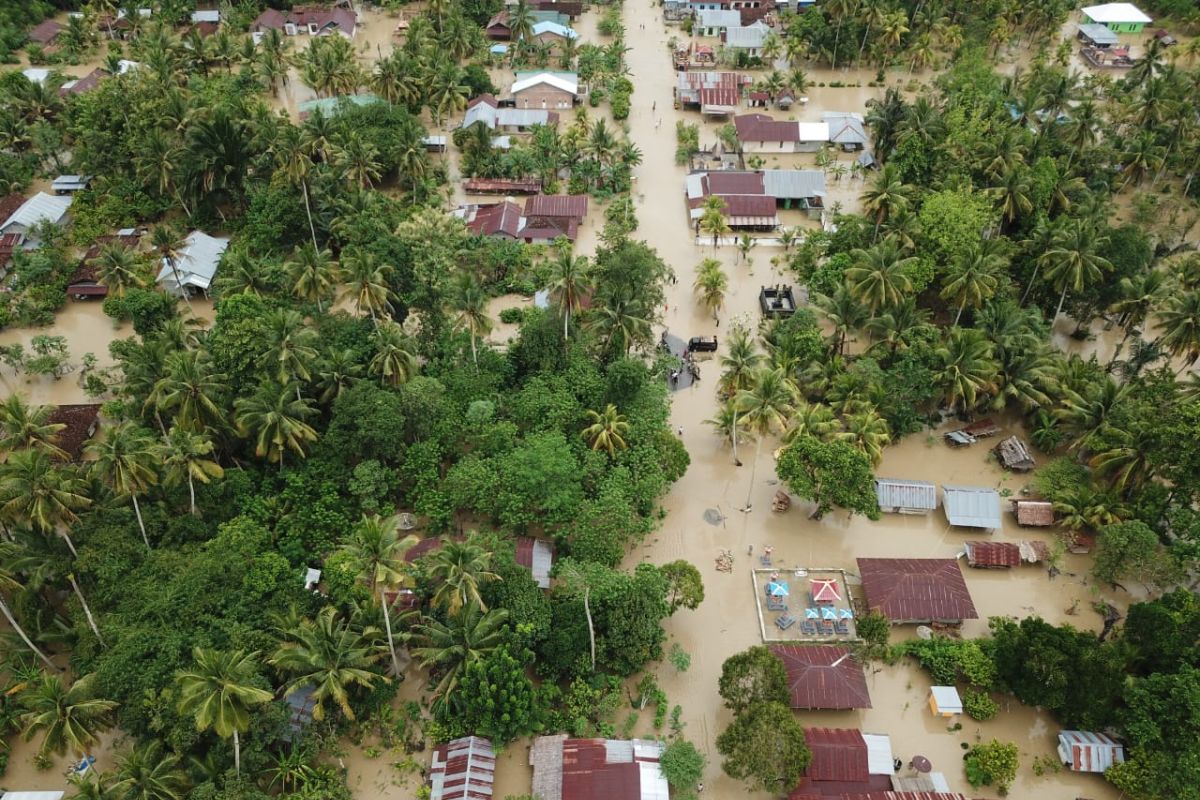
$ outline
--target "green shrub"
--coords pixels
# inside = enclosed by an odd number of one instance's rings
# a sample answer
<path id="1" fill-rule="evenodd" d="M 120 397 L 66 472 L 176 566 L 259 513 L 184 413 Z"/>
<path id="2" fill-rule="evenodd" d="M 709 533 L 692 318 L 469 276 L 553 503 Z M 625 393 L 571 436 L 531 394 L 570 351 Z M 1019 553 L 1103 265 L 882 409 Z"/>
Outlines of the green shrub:
<path id="1" fill-rule="evenodd" d="M 499 318 L 502 323 L 509 324 L 521 324 L 524 320 L 526 316 L 526 309 L 520 307 L 503 309 L 499 314 Z"/>
<path id="2" fill-rule="evenodd" d="M 1000 794 L 1004 795 L 1015 778 L 1018 766 L 1018 747 L 1011 743 L 1003 743 L 993 739 L 990 743 L 977 745 L 969 750 L 964 759 L 968 782 L 974 787 L 995 785 Z"/>
<path id="3" fill-rule="evenodd" d="M 966 713 L 973 719 L 980 721 L 986 721 L 994 717 L 999 711 L 999 704 L 985 692 L 979 691 L 969 691 L 963 694 L 963 706 Z"/>

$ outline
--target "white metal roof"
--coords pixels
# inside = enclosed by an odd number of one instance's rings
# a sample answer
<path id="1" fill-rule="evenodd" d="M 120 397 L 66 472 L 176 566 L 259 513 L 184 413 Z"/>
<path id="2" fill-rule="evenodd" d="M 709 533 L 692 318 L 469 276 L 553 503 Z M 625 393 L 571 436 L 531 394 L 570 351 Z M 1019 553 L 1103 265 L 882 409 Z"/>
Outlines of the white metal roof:
<path id="1" fill-rule="evenodd" d="M 62 791 L 8 791 L 0 795 L 0 800 L 61 800 L 66 792 Z"/>
<path id="2" fill-rule="evenodd" d="M 569 78 L 562 74 L 558 74 L 546 72 L 541 72 L 517 81 L 512 85 L 511 92 L 515 94 L 541 84 L 546 84 L 574 95 L 578 93 L 578 80 L 573 75 Z"/>
<path id="3" fill-rule="evenodd" d="M 193 231 L 186 239 L 183 247 L 177 256 L 174 270 L 165 260 L 157 280 L 170 291 L 177 293 L 182 289 L 176 282 L 176 272 L 182 285 L 207 291 L 210 286 L 217 270 L 221 256 L 229 244 L 229 239 L 213 237 L 199 231 Z"/>
<path id="4" fill-rule="evenodd" d="M 749 26 L 741 27 L 729 27 L 726 31 L 725 45 L 731 48 L 752 49 L 761 48 L 771 29 L 760 20 Z"/>
<path id="5" fill-rule="evenodd" d="M 42 84 L 46 81 L 50 74 L 50 70 L 46 68 L 33 67 L 22 70 L 22 74 L 32 83 Z"/>
<path id="6" fill-rule="evenodd" d="M 669 800 L 669 787 L 658 762 L 639 761 L 640 793 L 640 800 Z"/>
<path id="7" fill-rule="evenodd" d="M 830 141 L 839 144 L 856 144 L 865 145 L 868 141 L 864 126 L 864 119 L 861 114 L 850 112 L 824 112 L 822 116 L 824 121 L 828 124 L 830 131 Z"/>
<path id="8" fill-rule="evenodd" d="M 950 524 L 956 526 L 990 529 L 999 529 L 1002 525 L 999 493 L 992 488 L 943 485 L 943 504 L 946 516 Z"/>
<path id="9" fill-rule="evenodd" d="M 799 140 L 802 142 L 825 142 L 829 141 L 829 125 L 825 122 L 816 123 L 806 122 L 798 122 Z"/>
<path id="10" fill-rule="evenodd" d="M 868 765 L 868 773 L 875 775 L 892 775 L 894 770 L 894 758 L 889 735 L 880 734 L 861 733 L 867 747 Z"/>
<path id="11" fill-rule="evenodd" d="M 697 28 L 720 28 L 741 27 L 741 16 L 739 10 L 713 9 L 699 10 L 697 17 Z"/>
<path id="12" fill-rule="evenodd" d="M 947 713 L 961 713 L 963 710 L 962 700 L 955 686 L 932 686 L 931 692 L 940 711 Z"/>
<path id="13" fill-rule="evenodd" d="M 118 61 L 118 75 L 123 75 L 129 72 L 137 69 L 141 66 L 140 62 L 123 59 Z"/>
<path id="14" fill-rule="evenodd" d="M 219 23 L 220 19 L 220 10 L 201 10 L 192 12 L 191 17 L 192 24 L 205 22 L 214 23 Z"/>
<path id="15" fill-rule="evenodd" d="M 1134 5 L 1130 3 L 1110 3 L 1082 8 L 1082 13 L 1093 21 L 1104 24 L 1139 23 L 1149 23 L 1153 20 Z"/>
<path id="16" fill-rule="evenodd" d="M 67 213 L 73 199 L 68 196 L 60 197 L 40 192 L 24 202 L 0 227 L 0 232 L 8 232 L 9 226 L 20 226 L 26 231 L 45 219 L 56 223 L 60 222 Z"/>
<path id="17" fill-rule="evenodd" d="M 578 35 L 574 30 L 567 26 L 551 21 L 542 21 L 534 24 L 531 29 L 533 37 L 549 32 L 566 39 L 577 39 Z"/>
<path id="18" fill-rule="evenodd" d="M 1078 25 L 1078 30 L 1091 40 L 1097 44 L 1115 44 L 1119 42 L 1119 36 L 1113 31 L 1104 25 L 1097 23 L 1085 23 Z"/>

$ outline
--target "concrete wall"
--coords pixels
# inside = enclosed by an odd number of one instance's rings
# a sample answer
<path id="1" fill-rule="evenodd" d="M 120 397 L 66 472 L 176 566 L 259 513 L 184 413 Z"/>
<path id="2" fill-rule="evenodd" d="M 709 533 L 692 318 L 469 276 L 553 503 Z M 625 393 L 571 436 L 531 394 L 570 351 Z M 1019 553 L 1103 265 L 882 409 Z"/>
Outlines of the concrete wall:
<path id="1" fill-rule="evenodd" d="M 514 104 L 516 108 L 559 110 L 564 110 L 572 108 L 574 100 L 573 94 L 542 83 L 542 85 L 531 87 L 514 94 Z"/>

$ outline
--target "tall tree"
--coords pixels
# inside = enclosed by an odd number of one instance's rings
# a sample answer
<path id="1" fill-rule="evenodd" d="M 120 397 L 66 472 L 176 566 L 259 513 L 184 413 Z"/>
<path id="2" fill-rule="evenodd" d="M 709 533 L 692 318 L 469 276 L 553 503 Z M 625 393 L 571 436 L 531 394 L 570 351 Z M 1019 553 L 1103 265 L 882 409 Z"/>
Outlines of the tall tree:
<path id="1" fill-rule="evenodd" d="M 782 370 L 762 368 L 755 373 L 748 387 L 739 391 L 734 398 L 734 402 L 746 426 L 756 437 L 755 457 L 752 467 L 745 508 L 750 508 L 753 489 L 763 438 L 772 433 L 780 433 L 786 428 L 789 417 L 794 412 L 798 391 L 789 377 Z"/>
<path id="2" fill-rule="evenodd" d="M 398 516 L 365 515 L 341 545 L 341 550 L 349 557 L 353 567 L 368 585 L 374 598 L 378 600 L 383 614 L 393 670 L 398 677 L 402 674 L 396 654 L 390 615 L 390 602 L 386 599 L 387 591 L 410 583 L 409 567 L 403 555 L 419 541 L 418 537 L 411 534 L 401 537 Z"/>
<path id="3" fill-rule="evenodd" d="M 179 690 L 178 708 L 180 713 L 194 715 L 198 732 L 212 729 L 222 738 L 233 738 L 235 773 L 240 775 L 240 733 L 248 729 L 250 707 L 270 702 L 274 696 L 271 691 L 254 685 L 259 673 L 258 652 L 222 651 L 197 647 L 193 649 L 194 668 L 177 674 L 176 680 Z"/>
<path id="4" fill-rule="evenodd" d="M 7 461 L 0 465 L 0 514 L 7 520 L 26 524 L 42 534 L 56 533 L 63 538 L 74 556 L 79 556 L 67 529 L 78 520 L 76 512 L 91 505 L 91 500 L 86 496 L 87 486 L 74 467 L 55 467 L 46 454 L 37 450 L 27 450 L 10 454 Z"/>
<path id="5" fill-rule="evenodd" d="M 593 287 L 588 260 L 584 257 L 577 257 L 572 255 L 569 248 L 556 248 L 556 256 L 550 263 L 549 288 L 551 300 L 558 306 L 563 315 L 563 337 L 565 342 L 568 337 L 571 313 L 578 313 L 584 297 L 589 296 Z"/>
<path id="6" fill-rule="evenodd" d="M 429 578 L 436 586 L 431 601 L 433 605 L 445 609 L 450 616 L 458 616 L 465 607 L 477 606 L 482 611 L 488 611 L 480 592 L 480 586 L 500 579 L 499 575 L 491 571 L 492 555 L 473 536 L 463 541 L 449 540 L 439 549 L 427 557 L 425 569 Z"/>
<path id="7" fill-rule="evenodd" d="M 223 469 L 216 460 L 208 457 L 214 452 L 214 443 L 206 434 L 194 433 L 176 426 L 171 428 L 168 434 L 156 451 L 166 473 L 166 484 L 173 485 L 186 481 L 189 490 L 190 514 L 195 515 L 196 509 L 194 481 L 198 480 L 206 485 L 211 479 L 220 478 L 224 475 Z"/>
<path id="8" fill-rule="evenodd" d="M 470 338 L 473 364 L 478 371 L 476 340 L 485 336 L 491 331 L 493 324 L 487 310 L 488 296 L 477 279 L 468 272 L 461 272 L 457 277 L 453 285 L 451 296 L 451 306 L 455 313 L 455 322 L 458 327 L 467 331 Z"/>
<path id="9" fill-rule="evenodd" d="M 981 243 L 973 243 L 963 255 L 951 262 L 947 270 L 947 278 L 939 297 L 960 302 L 953 325 L 957 326 L 966 307 L 979 308 L 996 293 L 1007 266 L 1007 260 L 988 240 Z"/>
<path id="10" fill-rule="evenodd" d="M 1099 282 L 1105 272 L 1112 268 L 1111 263 L 1099 254 L 1108 245 L 1108 237 L 1098 233 L 1083 221 L 1076 219 L 1059 231 L 1053 240 L 1050 248 L 1044 254 L 1044 278 L 1061 292 L 1055 315 L 1056 321 L 1060 314 L 1068 291 L 1081 292 Z"/>
<path id="11" fill-rule="evenodd" d="M 906 271 L 917 261 L 914 257 L 901 257 L 895 239 L 889 237 L 869 249 L 853 249 L 850 254 L 852 265 L 845 271 L 846 285 L 853 296 L 866 307 L 870 316 L 884 309 L 898 306 L 912 289 L 912 283 Z"/>
<path id="12" fill-rule="evenodd" d="M 373 643 L 378 630 L 361 628 L 339 618 L 337 609 L 327 605 L 314 620 L 304 620 L 297 628 L 284 632 L 287 637 L 268 661 L 282 672 L 294 676 L 285 686 L 286 693 L 305 686 L 313 690 L 313 719 L 325 720 L 327 703 L 333 702 L 347 719 L 354 720 L 355 715 L 349 701 L 349 691 L 356 686 L 368 688 L 384 678 L 370 668 L 383 656 L 380 647 Z"/>
<path id="13" fill-rule="evenodd" d="M 452 697 L 468 665 L 478 662 L 504 644 L 507 639 L 506 624 L 510 615 L 506 609 L 494 609 L 486 612 L 477 604 L 471 603 L 461 613 L 450 617 L 445 623 L 431 617 L 413 629 L 419 645 L 411 652 L 421 663 L 439 677 L 434 689 L 434 697 L 444 702 Z"/>
<path id="14" fill-rule="evenodd" d="M 291 387 L 267 382 L 252 396 L 238 399 L 235 403 L 237 427 L 242 436 L 254 439 L 256 456 L 267 458 L 269 463 L 278 463 L 282 471 L 286 453 L 290 451 L 302 458 L 306 456 L 307 444 L 317 440 L 317 432 L 305 421 L 314 413 L 307 399 L 298 398 Z"/>
<path id="15" fill-rule="evenodd" d="M 69 749 L 78 756 L 83 756 L 98 739 L 98 734 L 112 725 L 111 712 L 118 706 L 116 702 L 94 697 L 95 674 L 84 676 L 67 685 L 59 675 L 44 673 L 19 693 L 18 702 L 24 711 L 20 719 L 24 728 L 23 738 L 27 742 L 40 733 L 43 737 L 38 753 L 43 757 L 64 753 Z"/>
<path id="16" fill-rule="evenodd" d="M 65 460 L 68 456 L 58 445 L 59 434 L 67 427 L 64 423 L 54 423 L 50 420 L 56 409 L 52 406 L 44 405 L 30 406 L 17 394 L 10 394 L 0 405 L 0 451 L 11 452 L 16 450 L 37 449 L 54 458 Z"/>
<path id="17" fill-rule="evenodd" d="M 141 535 L 148 549 L 150 545 L 137 497 L 157 482 L 158 475 L 154 468 L 155 458 L 152 434 L 130 421 L 125 421 L 108 430 L 104 438 L 89 443 L 86 450 L 95 457 L 91 467 L 92 473 L 119 498 L 129 497 L 133 504 Z"/>
<path id="18" fill-rule="evenodd" d="M 13 614 L 5 593 L 15 593 L 21 589 L 21 584 L 14 570 L 9 567 L 10 559 L 14 558 L 16 546 L 12 543 L 6 542 L 0 542 L 0 613 L 29 649 L 51 670 L 59 669 L 32 640 Z"/>
<path id="19" fill-rule="evenodd" d="M 628 446 L 625 439 L 631 427 L 625 417 L 619 413 L 615 405 L 610 403 L 606 407 L 602 413 L 589 409 L 586 413 L 591 424 L 581 432 L 581 438 L 585 439 L 592 450 L 604 450 L 612 457 L 618 449 L 624 449 Z"/>

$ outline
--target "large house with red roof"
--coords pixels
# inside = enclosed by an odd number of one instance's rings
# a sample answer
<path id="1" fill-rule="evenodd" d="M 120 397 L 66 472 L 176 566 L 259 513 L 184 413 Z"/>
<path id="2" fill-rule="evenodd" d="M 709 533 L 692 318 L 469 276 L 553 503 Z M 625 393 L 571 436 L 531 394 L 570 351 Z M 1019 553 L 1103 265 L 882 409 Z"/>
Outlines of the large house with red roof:
<path id="1" fill-rule="evenodd" d="M 571 739 L 564 734 L 538 737 L 530 749 L 530 764 L 533 768 L 532 795 L 543 800 L 669 800 L 669 787 L 658 763 L 665 745 L 661 742 L 649 740 Z"/>
<path id="2" fill-rule="evenodd" d="M 865 676 L 861 666 L 848 649 L 841 647 L 815 645 L 770 645 L 770 651 L 783 662 L 788 678 L 791 708 L 801 710 L 846 710 L 872 707 Z"/>
<path id="3" fill-rule="evenodd" d="M 916 624 L 936 622 L 956 625 L 967 619 L 977 619 L 978 616 L 957 559 L 909 559 L 859 558 L 857 561 L 867 604 L 870 610 L 880 612 L 895 624 Z"/>
<path id="4" fill-rule="evenodd" d="M 274 9 L 265 9 L 251 24 L 250 29 L 251 35 L 260 35 L 270 29 L 278 30 L 289 36 L 305 35 L 316 36 L 324 36 L 338 34 L 348 38 L 353 38 L 356 32 L 357 20 L 354 12 L 345 7 L 297 6 L 284 12 Z"/>

